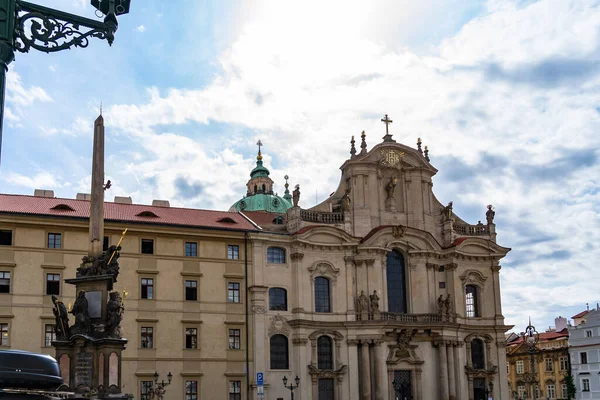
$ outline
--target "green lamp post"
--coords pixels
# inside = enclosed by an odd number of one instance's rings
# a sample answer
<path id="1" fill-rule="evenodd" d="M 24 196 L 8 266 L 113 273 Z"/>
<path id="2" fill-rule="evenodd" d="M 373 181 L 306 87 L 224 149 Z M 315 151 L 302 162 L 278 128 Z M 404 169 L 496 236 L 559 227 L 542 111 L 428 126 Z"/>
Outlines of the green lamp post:
<path id="1" fill-rule="evenodd" d="M 88 46 L 90 37 L 106 40 L 111 45 L 114 40 L 114 35 L 118 27 L 117 16 L 129 12 L 130 0 L 91 0 L 91 4 L 105 16 L 103 22 L 98 21 L 20 0 L 0 0 L 0 158 L 3 125 L 6 76 L 8 66 L 15 58 L 15 50 L 24 53 L 28 52 L 31 48 L 48 53 L 78 47 L 84 48 Z"/>

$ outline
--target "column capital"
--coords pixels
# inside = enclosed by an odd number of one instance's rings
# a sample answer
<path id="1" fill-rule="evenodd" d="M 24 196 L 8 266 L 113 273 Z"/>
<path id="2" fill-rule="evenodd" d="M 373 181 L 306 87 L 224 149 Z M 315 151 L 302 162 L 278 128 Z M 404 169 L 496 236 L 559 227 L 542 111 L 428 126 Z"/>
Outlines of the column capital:
<path id="1" fill-rule="evenodd" d="M 303 259 L 304 255 L 305 254 L 297 251 L 290 254 L 290 257 L 292 261 L 299 261 Z"/>
<path id="2" fill-rule="evenodd" d="M 348 339 L 347 342 L 348 345 L 351 346 L 357 346 L 359 344 L 359 340 L 357 339 Z"/>

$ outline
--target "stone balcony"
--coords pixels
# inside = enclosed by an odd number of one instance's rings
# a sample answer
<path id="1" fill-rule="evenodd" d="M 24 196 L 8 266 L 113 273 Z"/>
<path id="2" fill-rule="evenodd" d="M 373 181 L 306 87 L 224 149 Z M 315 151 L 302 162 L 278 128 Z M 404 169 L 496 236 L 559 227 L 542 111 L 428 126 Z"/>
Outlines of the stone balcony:
<path id="1" fill-rule="evenodd" d="M 356 314 L 356 321 L 380 323 L 383 321 L 388 322 L 396 322 L 404 324 L 423 324 L 428 325 L 432 324 L 455 323 L 457 317 L 453 314 L 432 313 L 420 314 L 394 313 L 395 312 L 363 312 Z"/>

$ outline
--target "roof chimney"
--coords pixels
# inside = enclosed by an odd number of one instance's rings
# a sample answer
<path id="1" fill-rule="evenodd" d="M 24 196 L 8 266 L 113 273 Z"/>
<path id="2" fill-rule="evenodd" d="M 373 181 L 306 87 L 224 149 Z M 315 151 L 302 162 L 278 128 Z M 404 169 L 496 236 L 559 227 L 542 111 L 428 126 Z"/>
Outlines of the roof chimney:
<path id="1" fill-rule="evenodd" d="M 567 327 L 567 319 L 561 316 L 557 317 L 559 318 L 555 318 L 555 328 L 556 332 L 560 332 L 561 331 Z"/>
<path id="2" fill-rule="evenodd" d="M 168 200 L 156 200 L 156 199 L 152 201 L 152 206 L 161 207 L 170 207 L 170 204 Z"/>
<path id="3" fill-rule="evenodd" d="M 87 193 L 77 193 L 76 198 L 78 200 L 85 200 L 90 201 L 91 199 L 91 194 Z"/>
<path id="4" fill-rule="evenodd" d="M 54 192 L 53 190 L 35 189 L 34 192 L 34 196 L 39 197 L 43 197 L 54 198 Z"/>
<path id="5" fill-rule="evenodd" d="M 115 196 L 114 199 L 114 203 L 123 204 L 132 204 L 132 198 L 130 197 Z"/>

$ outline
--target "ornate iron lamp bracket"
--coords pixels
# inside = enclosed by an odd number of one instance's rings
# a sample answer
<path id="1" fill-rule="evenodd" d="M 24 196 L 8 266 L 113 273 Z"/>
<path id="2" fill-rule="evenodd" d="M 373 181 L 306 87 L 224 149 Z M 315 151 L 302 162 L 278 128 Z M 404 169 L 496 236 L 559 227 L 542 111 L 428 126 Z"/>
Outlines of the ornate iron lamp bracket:
<path id="1" fill-rule="evenodd" d="M 89 43 L 89 38 L 93 37 L 108 41 L 110 46 L 114 40 L 114 35 L 118 27 L 117 19 L 114 13 L 109 13 L 102 22 L 53 9 L 24 1 L 17 1 L 16 8 L 15 38 L 14 45 L 15 49 L 23 53 L 27 52 L 32 48 L 46 53 L 59 51 L 75 47 L 86 48 Z M 79 28 L 88 28 L 87 32 L 81 32 Z"/>

